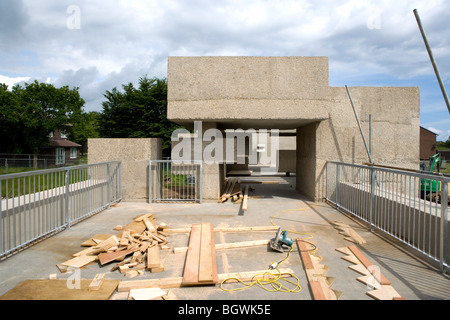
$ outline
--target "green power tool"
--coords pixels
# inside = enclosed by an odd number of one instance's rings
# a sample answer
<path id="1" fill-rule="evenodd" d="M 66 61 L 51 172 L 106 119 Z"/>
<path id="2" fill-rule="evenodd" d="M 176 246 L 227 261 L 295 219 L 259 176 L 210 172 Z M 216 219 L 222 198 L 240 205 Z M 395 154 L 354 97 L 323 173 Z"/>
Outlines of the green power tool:
<path id="1" fill-rule="evenodd" d="M 270 240 L 270 245 L 273 250 L 280 252 L 285 252 L 291 249 L 293 242 L 293 240 L 287 237 L 287 231 L 283 231 L 280 227 L 277 232 L 276 237 Z"/>

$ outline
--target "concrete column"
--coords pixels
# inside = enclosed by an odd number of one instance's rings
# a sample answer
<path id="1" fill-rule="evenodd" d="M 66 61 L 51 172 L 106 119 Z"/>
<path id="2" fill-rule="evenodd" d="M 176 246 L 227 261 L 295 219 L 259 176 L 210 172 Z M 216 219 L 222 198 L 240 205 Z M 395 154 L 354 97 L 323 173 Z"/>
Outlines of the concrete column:
<path id="1" fill-rule="evenodd" d="M 212 164 L 207 164 L 203 161 L 202 191 L 202 195 L 204 200 L 216 200 L 220 197 L 221 187 L 223 184 L 223 164 L 214 163 Z M 217 123 L 211 122 L 202 122 L 202 137 L 207 129 L 217 129 Z M 202 153 L 205 147 L 211 143 L 207 141 L 202 141 Z"/>
<path id="2" fill-rule="evenodd" d="M 296 182 L 297 190 L 312 200 L 316 201 L 316 149 L 316 134 L 317 124 L 313 123 L 297 128 L 296 174 Z"/>

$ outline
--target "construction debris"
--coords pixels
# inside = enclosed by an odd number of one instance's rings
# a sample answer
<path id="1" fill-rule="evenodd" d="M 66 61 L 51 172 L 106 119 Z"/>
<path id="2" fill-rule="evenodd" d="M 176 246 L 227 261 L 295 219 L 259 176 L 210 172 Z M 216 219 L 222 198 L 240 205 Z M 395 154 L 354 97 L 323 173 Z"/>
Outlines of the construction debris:
<path id="1" fill-rule="evenodd" d="M 72 258 L 58 265 L 57 265 L 61 272 L 66 272 L 67 268 L 81 268 L 97 260 L 101 266 L 108 264 L 112 262 L 117 262 L 110 270 L 111 272 L 118 270 L 128 278 L 133 278 L 143 274 L 146 269 L 153 273 L 164 271 L 164 267 L 160 258 L 160 248 L 167 248 L 167 234 L 161 230 L 168 225 L 164 223 L 157 225 L 154 223 L 154 214 L 148 213 L 134 218 L 132 222 L 126 226 L 115 227 L 114 230 L 122 231 L 117 235 L 98 234 L 94 236 L 81 244 L 87 248 L 74 254 Z M 104 273 L 93 279 L 92 286 L 88 290 L 95 290 L 100 286 L 104 279 Z"/>
<path id="2" fill-rule="evenodd" d="M 243 199 L 244 195 L 242 191 L 241 184 L 241 182 L 239 178 L 229 178 L 225 180 L 224 186 L 220 197 L 218 203 L 222 203 L 228 200 L 235 202 Z"/>
<path id="3" fill-rule="evenodd" d="M 358 234 L 353 228 L 343 222 L 335 221 L 331 223 L 339 232 L 338 232 L 346 237 L 343 239 L 357 244 L 364 244 L 366 243 L 365 239 Z"/>
<path id="4" fill-rule="evenodd" d="M 328 269 L 328 267 L 319 263 L 323 257 L 316 255 L 318 249 L 315 245 L 302 239 L 297 239 L 298 250 L 307 275 L 308 281 L 311 291 L 314 300 L 339 300 L 342 295 L 342 292 L 335 290 L 329 288 L 334 282 L 336 278 L 325 276 Z"/>
<path id="5" fill-rule="evenodd" d="M 363 283 L 369 288 L 374 289 L 365 293 L 376 300 L 404 300 L 401 296 L 392 286 L 389 280 L 381 273 L 380 268 L 372 264 L 361 252 L 357 247 L 353 246 L 348 246 L 350 247 L 338 248 L 335 250 L 344 254 L 342 259 L 352 263 L 353 265 L 348 267 L 363 276 L 357 278 L 357 280 Z"/>

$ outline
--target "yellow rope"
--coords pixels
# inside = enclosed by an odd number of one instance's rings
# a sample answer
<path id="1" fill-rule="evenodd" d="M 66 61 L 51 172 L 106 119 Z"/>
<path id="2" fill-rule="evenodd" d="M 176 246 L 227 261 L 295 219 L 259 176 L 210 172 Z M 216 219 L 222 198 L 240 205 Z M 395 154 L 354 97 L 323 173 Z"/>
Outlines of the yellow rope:
<path id="1" fill-rule="evenodd" d="M 223 291 L 237 291 L 247 289 L 256 285 L 259 285 L 263 289 L 270 292 L 280 292 L 297 293 L 301 291 L 300 281 L 298 277 L 291 273 L 282 272 L 279 270 L 279 266 L 290 257 L 293 247 L 292 245 L 287 256 L 276 264 L 276 269 L 279 273 L 271 273 L 269 269 L 263 273 L 257 274 L 251 280 L 246 282 L 236 277 L 230 277 L 225 279 L 221 282 L 220 286 Z M 282 210 L 278 211 L 270 220 L 271 224 L 274 225 L 273 221 L 280 213 L 306 210 L 318 205 L 312 205 L 305 208 Z M 232 289 L 227 289 L 222 286 L 227 282 L 231 280 L 241 283 L 244 286 Z M 302 240 L 312 239 L 312 235 L 308 233 L 303 233 L 293 230 L 285 230 L 288 232 L 305 236 L 309 238 L 302 238 Z M 285 285 L 280 282 L 284 281 L 294 286 L 294 288 L 290 289 Z M 282 277 L 287 275 L 297 280 L 293 281 Z M 270 285 L 272 289 L 266 287 Z M 300 238 L 295 238 L 294 241 Z"/>

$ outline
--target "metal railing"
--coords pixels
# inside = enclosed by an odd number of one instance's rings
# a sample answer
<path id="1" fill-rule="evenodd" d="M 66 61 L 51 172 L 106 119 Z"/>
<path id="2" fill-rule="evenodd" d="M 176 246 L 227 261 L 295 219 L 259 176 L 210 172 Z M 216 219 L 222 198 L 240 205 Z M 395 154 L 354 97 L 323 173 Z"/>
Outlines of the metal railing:
<path id="1" fill-rule="evenodd" d="M 449 269 L 449 251 L 450 247 L 448 233 L 448 186 L 450 178 L 440 175 L 406 171 L 381 167 L 356 165 L 336 162 L 327 162 L 327 169 L 326 200 L 337 208 L 357 217 L 370 225 L 371 230 L 375 228 L 391 236 L 413 248 L 422 255 L 439 264 L 442 271 Z"/>
<path id="2" fill-rule="evenodd" d="M 121 200 L 122 196 L 122 167 L 121 162 L 107 162 L 94 164 L 10 174 L 0 176 L 0 258 L 10 254 L 30 244 L 47 236 L 63 230 L 84 219 L 107 208 L 112 204 Z"/>
<path id="3" fill-rule="evenodd" d="M 202 202 L 202 161 L 189 161 L 177 162 L 170 160 L 150 160 L 149 169 L 149 202 Z"/>

